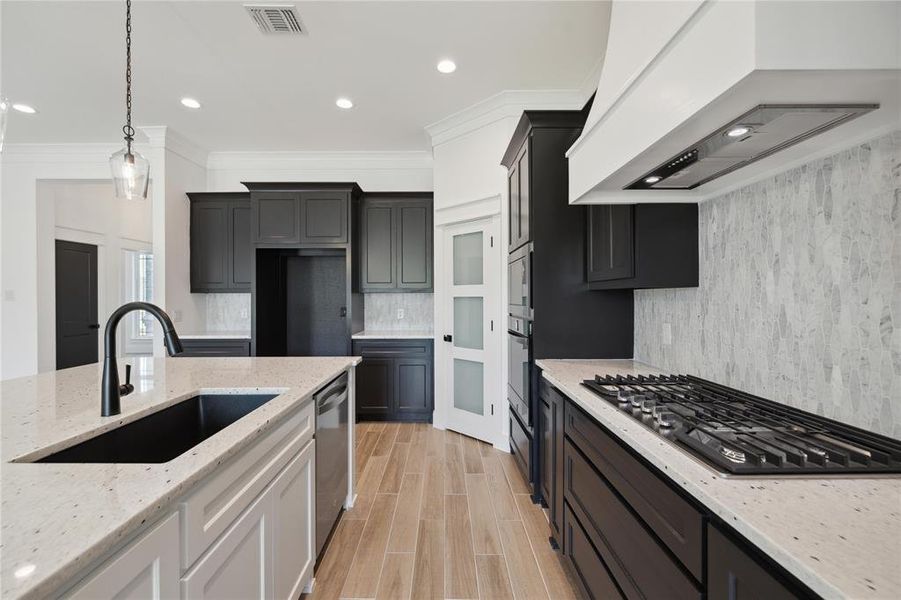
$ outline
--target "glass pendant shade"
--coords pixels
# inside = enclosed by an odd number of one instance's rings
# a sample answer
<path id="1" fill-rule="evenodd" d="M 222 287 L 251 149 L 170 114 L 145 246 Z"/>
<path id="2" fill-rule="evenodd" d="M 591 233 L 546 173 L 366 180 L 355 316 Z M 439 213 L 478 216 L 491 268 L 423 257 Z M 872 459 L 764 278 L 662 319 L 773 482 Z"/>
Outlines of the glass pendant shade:
<path id="1" fill-rule="evenodd" d="M 0 152 L 2 152 L 7 126 L 9 115 L 10 102 L 0 94 Z"/>
<path id="2" fill-rule="evenodd" d="M 110 165 L 117 197 L 130 200 L 135 199 L 143 199 L 147 197 L 149 183 L 150 167 L 149 161 L 137 152 L 129 152 L 127 148 L 124 148 L 110 157 Z"/>

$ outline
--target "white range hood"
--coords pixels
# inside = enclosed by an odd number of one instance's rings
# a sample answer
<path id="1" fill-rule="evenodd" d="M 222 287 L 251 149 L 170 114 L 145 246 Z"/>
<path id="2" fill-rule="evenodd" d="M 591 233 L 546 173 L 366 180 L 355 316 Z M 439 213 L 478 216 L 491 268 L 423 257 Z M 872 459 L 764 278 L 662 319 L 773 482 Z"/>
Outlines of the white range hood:
<path id="1" fill-rule="evenodd" d="M 570 203 L 694 202 L 709 198 L 765 175 L 901 127 L 901 2 L 831 1 L 733 1 L 725 0 L 645 1 L 613 1 L 606 54 L 595 99 L 582 134 L 568 152 Z"/>

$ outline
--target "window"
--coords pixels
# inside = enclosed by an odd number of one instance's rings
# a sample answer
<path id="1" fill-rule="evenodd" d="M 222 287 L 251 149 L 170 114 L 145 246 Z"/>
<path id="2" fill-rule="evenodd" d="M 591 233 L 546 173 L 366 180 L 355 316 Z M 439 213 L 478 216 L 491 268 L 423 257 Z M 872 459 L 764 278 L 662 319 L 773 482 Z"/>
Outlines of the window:
<path id="1" fill-rule="evenodd" d="M 125 284 L 123 288 L 125 302 L 138 301 L 151 302 L 153 298 L 153 256 L 150 252 L 125 250 L 124 265 Z M 152 354 L 154 318 L 144 311 L 138 311 L 125 316 L 126 321 L 123 325 L 124 343 L 124 353 L 128 355 L 148 355 Z"/>

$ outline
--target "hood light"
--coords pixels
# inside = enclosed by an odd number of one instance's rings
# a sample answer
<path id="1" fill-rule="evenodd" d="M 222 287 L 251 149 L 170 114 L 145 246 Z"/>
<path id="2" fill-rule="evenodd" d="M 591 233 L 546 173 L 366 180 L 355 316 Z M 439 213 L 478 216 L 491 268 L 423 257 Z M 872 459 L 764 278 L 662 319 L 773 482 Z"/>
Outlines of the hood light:
<path id="1" fill-rule="evenodd" d="M 738 125 L 726 131 L 725 135 L 732 138 L 737 138 L 743 136 L 747 134 L 751 131 L 750 127 L 742 125 Z"/>
<path id="2" fill-rule="evenodd" d="M 644 179 L 644 182 L 648 184 L 654 184 L 660 181 L 662 177 L 656 176 L 651 176 Z"/>

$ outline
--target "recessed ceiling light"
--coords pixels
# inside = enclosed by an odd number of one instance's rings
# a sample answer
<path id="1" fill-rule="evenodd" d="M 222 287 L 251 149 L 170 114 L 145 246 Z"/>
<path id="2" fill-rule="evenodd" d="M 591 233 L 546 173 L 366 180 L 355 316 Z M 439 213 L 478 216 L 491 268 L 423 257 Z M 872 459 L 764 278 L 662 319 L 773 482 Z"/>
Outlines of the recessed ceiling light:
<path id="1" fill-rule="evenodd" d="M 644 179 L 644 182 L 648 184 L 654 184 L 660 181 L 662 177 L 656 176 L 651 176 Z"/>
<path id="2" fill-rule="evenodd" d="M 37 112 L 36 109 L 26 104 L 17 103 L 12 105 L 12 108 L 17 111 L 27 114 L 34 114 Z"/>
<path id="3" fill-rule="evenodd" d="M 726 133 L 727 136 L 732 138 L 744 136 L 751 131 L 750 127 L 742 125 L 738 125 L 728 130 Z"/>
<path id="4" fill-rule="evenodd" d="M 195 109 L 199 109 L 201 106 L 200 102 L 195 99 L 189 97 L 185 97 L 180 100 L 182 105 L 188 108 Z"/>
<path id="5" fill-rule="evenodd" d="M 444 74 L 449 74 L 454 72 L 457 68 L 455 63 L 452 60 L 446 59 L 440 61 L 437 65 L 437 70 Z"/>
<path id="6" fill-rule="evenodd" d="M 343 97 L 336 99 L 336 106 L 343 109 L 349 109 L 353 107 L 353 103 L 350 99 Z"/>

